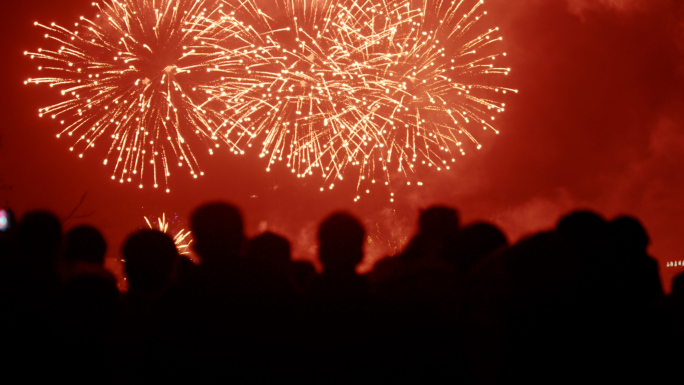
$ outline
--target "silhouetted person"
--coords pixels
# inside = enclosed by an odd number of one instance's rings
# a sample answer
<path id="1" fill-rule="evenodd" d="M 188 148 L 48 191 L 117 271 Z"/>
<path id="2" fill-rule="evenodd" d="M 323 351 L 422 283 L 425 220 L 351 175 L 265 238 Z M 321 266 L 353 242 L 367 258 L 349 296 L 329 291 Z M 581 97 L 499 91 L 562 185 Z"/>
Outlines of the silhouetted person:
<path id="1" fill-rule="evenodd" d="M 122 254 L 125 261 L 124 268 L 128 282 L 128 296 L 138 296 L 153 297 L 159 295 L 170 283 L 171 277 L 178 258 L 178 252 L 172 238 L 168 235 L 157 230 L 145 229 L 130 235 L 125 242 L 122 249 Z"/>
<path id="2" fill-rule="evenodd" d="M 650 240 L 644 228 L 636 218 L 622 216 L 612 220 L 608 224 L 608 238 L 611 256 L 611 263 L 614 267 L 614 274 L 619 275 L 616 280 L 620 291 L 627 291 L 632 300 L 638 300 L 642 303 L 662 300 L 663 294 L 662 286 L 660 280 L 657 262 L 647 254 L 647 250 Z"/>
<path id="3" fill-rule="evenodd" d="M 356 267 L 363 259 L 363 247 L 365 239 L 365 231 L 357 219 L 346 213 L 334 213 L 323 221 L 318 232 L 320 261 L 323 266 L 323 271 L 314 284 L 312 295 L 323 295 L 328 300 L 340 296 L 339 299 L 343 301 L 353 301 L 363 299 L 368 295 L 366 279 L 356 274 Z"/>
<path id="4" fill-rule="evenodd" d="M 485 297 L 475 298 L 479 303 L 470 304 L 464 313 L 472 313 L 474 308 L 490 319 L 480 321 L 480 325 L 486 325 L 492 332 L 481 334 L 493 350 L 493 357 L 497 358 L 500 365 L 479 374 L 486 376 L 496 375 L 491 382 L 498 383 L 503 381 L 529 379 L 535 383 L 558 373 L 568 376 L 576 374 L 570 370 L 572 363 L 581 361 L 582 367 L 587 367 L 594 359 L 590 352 L 585 351 L 585 344 L 589 343 L 588 333 L 595 337 L 590 312 L 593 307 L 585 304 L 589 290 L 587 289 L 584 262 L 578 267 L 577 259 L 565 242 L 565 238 L 553 231 L 528 236 L 499 254 L 495 254 L 489 277 L 494 280 L 482 282 L 492 286 L 492 290 L 481 288 Z M 497 340 L 487 341 L 489 335 L 497 335 Z M 468 347 L 477 349 L 477 340 Z"/>
<path id="5" fill-rule="evenodd" d="M 32 295 L 41 296 L 54 296 L 55 289 L 58 285 L 57 262 L 61 248 L 62 236 L 60 220 L 53 214 L 46 211 L 34 211 L 24 215 L 19 224 L 18 242 L 20 255 L 17 261 L 19 270 L 17 278 L 17 284 Z"/>
<path id="6" fill-rule="evenodd" d="M 9 315 L 4 319 L 8 324 L 4 329 L 10 331 L 7 350 L 13 352 L 12 357 L 22 361 L 27 360 L 40 363 L 48 368 L 57 364 L 56 341 L 59 334 L 59 313 L 58 309 L 60 286 L 57 265 L 62 240 L 61 223 L 55 215 L 47 211 L 34 211 L 23 215 L 18 226 L 18 256 L 11 261 L 11 274 L 7 276 L 8 286 L 5 295 L 4 314 Z"/>
<path id="7" fill-rule="evenodd" d="M 221 202 L 216 202 L 201 206 L 191 215 L 190 226 L 195 241 L 190 245 L 201 259 L 195 278 L 190 284 L 195 296 L 201 296 L 200 301 L 217 301 L 222 302 L 220 306 L 203 305 L 205 310 L 224 314 L 227 310 L 226 306 L 234 306 L 234 301 L 239 300 L 242 295 L 238 295 L 241 290 L 247 290 L 245 286 L 252 286 L 249 264 L 244 254 L 247 239 L 244 234 L 242 216 L 237 207 Z"/>
<path id="8" fill-rule="evenodd" d="M 366 279 L 356 273 L 356 267 L 363 259 L 363 247 L 365 239 L 365 231 L 357 219 L 346 213 L 334 213 L 323 221 L 318 231 L 320 261 L 323 266 L 323 272 L 315 278 L 311 284 L 307 293 L 307 299 L 318 310 L 333 318 L 335 317 L 327 312 L 338 314 L 343 317 L 350 312 L 355 312 L 360 307 L 366 306 L 369 299 L 369 289 Z"/>
<path id="9" fill-rule="evenodd" d="M 86 225 L 82 225 L 73 228 L 66 233 L 65 238 L 65 251 L 64 256 L 65 260 L 74 261 L 80 261 L 102 266 L 104 265 L 104 260 L 107 248 L 106 241 L 100 232 L 94 227 Z"/>
<path id="10" fill-rule="evenodd" d="M 172 276 L 179 256 L 173 239 L 168 235 L 160 231 L 151 229 L 144 229 L 131 234 L 123 244 L 122 253 L 129 291 L 125 292 L 121 325 L 121 354 L 124 358 L 119 365 L 123 375 L 133 378 L 158 372 L 168 364 L 164 362 L 167 343 L 171 344 L 175 341 L 174 336 L 168 333 L 170 320 L 161 315 L 159 309 L 166 293 L 172 286 Z"/>
<path id="11" fill-rule="evenodd" d="M 647 248 L 650 241 L 645 229 L 637 219 L 626 216 L 621 216 L 607 223 L 608 253 L 610 269 L 605 281 L 610 282 L 612 317 L 615 321 L 613 330 L 615 334 L 617 355 L 623 363 L 629 364 L 634 372 L 638 370 L 645 375 L 657 370 L 664 360 L 665 343 L 671 336 L 666 327 L 663 290 L 661 285 L 657 262 L 647 254 Z"/>
<path id="12" fill-rule="evenodd" d="M 461 272 L 466 272 L 475 264 L 479 261 L 488 256 L 496 250 L 507 246 L 508 242 L 503 232 L 493 225 L 485 222 L 478 222 L 469 225 L 460 230 L 455 238 L 455 242 L 451 257 L 453 258 L 458 268 Z"/>
<path id="13" fill-rule="evenodd" d="M 191 216 L 191 229 L 194 237 L 193 248 L 202 258 L 202 263 L 206 266 L 222 265 L 227 259 L 242 257 L 246 239 L 243 228 L 242 216 L 237 208 L 225 203 L 217 202 L 204 205 L 197 209 Z"/>
<path id="14" fill-rule="evenodd" d="M 215 296 L 231 302 L 231 306 L 246 306 L 254 308 L 257 298 L 261 297 L 269 284 L 262 263 L 257 259 L 246 258 L 245 254 L 247 243 L 247 239 L 244 234 L 242 216 L 237 208 L 225 203 L 218 202 L 204 205 L 195 211 L 191 218 L 191 227 L 194 237 L 193 248 L 201 258 L 199 284 Z"/>
<path id="15" fill-rule="evenodd" d="M 19 224 L 19 232 L 18 236 L 20 251 L 22 258 L 22 264 L 34 272 L 40 272 L 46 274 L 52 274 L 54 277 L 57 259 L 59 255 L 62 239 L 62 230 L 60 221 L 55 215 L 47 211 L 35 211 L 27 213 L 23 216 Z"/>
<path id="16" fill-rule="evenodd" d="M 418 233 L 410 242 L 400 257 L 405 260 L 410 261 L 425 258 L 434 258 L 447 259 L 448 248 L 459 230 L 459 217 L 457 211 L 453 208 L 441 206 L 433 206 L 421 212 L 419 220 L 419 229 Z"/>
<path id="17" fill-rule="evenodd" d="M 506 237 L 496 226 L 483 222 L 476 222 L 461 229 L 456 236 L 450 255 L 458 272 L 458 297 L 455 301 L 455 310 L 457 345 L 461 355 L 457 361 L 462 363 L 460 376 L 467 382 L 478 381 L 496 383 L 502 351 L 501 337 L 502 333 L 501 310 L 496 305 L 503 294 L 500 285 L 506 285 L 503 277 L 497 275 L 496 263 L 500 263 L 497 253 L 503 252 L 508 245 Z"/>
<path id="18" fill-rule="evenodd" d="M 259 275 L 263 276 L 264 290 L 270 290 L 272 295 L 272 299 L 278 302 L 270 306 L 279 306 L 286 302 L 293 300 L 296 283 L 293 276 L 289 242 L 286 238 L 270 232 L 266 232 L 249 240 L 247 244 L 246 256 L 250 263 L 254 264 L 255 268 L 259 269 Z"/>
<path id="19" fill-rule="evenodd" d="M 590 211 L 575 211 L 561 218 L 557 224 L 556 229 L 575 256 L 579 260 L 591 265 L 595 265 L 605 260 L 605 255 L 607 243 L 607 226 L 606 222 L 602 217 L 595 213 Z"/>
<path id="20" fill-rule="evenodd" d="M 199 375 L 209 378 L 222 377 L 236 381 L 265 379 L 278 369 L 274 356 L 281 356 L 282 344 L 278 339 L 284 335 L 283 297 L 287 297 L 288 284 L 259 260 L 249 258 L 245 255 L 247 239 L 244 233 L 242 214 L 236 207 L 221 201 L 200 206 L 191 216 L 190 225 L 194 240 L 191 246 L 201 259 L 194 276 L 172 291 L 164 308 L 166 323 L 160 329 L 168 328 L 168 333 L 173 334 L 174 340 L 167 345 L 163 355 L 169 360 L 177 360 L 184 363 L 178 368 L 188 374 Z"/>
<path id="21" fill-rule="evenodd" d="M 130 235 L 126 240 L 122 248 L 122 255 L 124 262 L 124 270 L 127 276 L 128 290 L 125 296 L 125 311 L 128 322 L 132 323 L 134 328 L 146 328 L 152 316 L 153 307 L 160 298 L 172 285 L 171 279 L 179 257 L 174 241 L 170 236 L 158 230 L 144 229 Z"/>
<path id="22" fill-rule="evenodd" d="M 670 332 L 668 348 L 667 350 L 674 359 L 669 361 L 673 363 L 682 362 L 680 361 L 684 356 L 684 273 L 681 273 L 674 277 L 672 284 L 672 291 L 667 297 L 666 304 L 667 320 L 668 324 L 667 330 Z"/>
<path id="23" fill-rule="evenodd" d="M 93 274 L 105 276 L 108 275 L 110 280 L 115 282 L 115 277 L 105 269 L 104 264 L 107 245 L 105 240 L 100 231 L 91 226 L 86 225 L 82 225 L 73 228 L 66 233 L 65 238 L 65 248 L 62 262 L 60 267 L 63 280 L 67 281 L 75 276 L 82 274 Z"/>
<path id="24" fill-rule="evenodd" d="M 380 322 L 385 328 L 378 333 L 386 360 L 382 365 L 393 365 L 392 381 L 417 382 L 435 382 L 440 377 L 454 382 L 454 374 L 459 371 L 453 355 L 457 349 L 453 337 L 454 324 L 458 313 L 460 290 L 454 264 L 450 259 L 454 241 L 459 229 L 459 218 L 456 209 L 443 206 L 432 206 L 420 212 L 417 233 L 411 240 L 402 253 L 397 256 L 379 261 L 370 275 L 373 293 L 386 318 Z"/>
<path id="25" fill-rule="evenodd" d="M 630 376 L 647 373 L 643 369 L 649 365 L 647 356 L 657 354 L 652 348 L 642 349 L 634 346 L 644 346 L 643 328 L 624 327 L 635 322 L 634 316 L 628 314 L 620 299 L 622 293 L 616 289 L 619 268 L 611 249 L 610 225 L 598 214 L 588 211 L 576 211 L 560 218 L 555 231 L 532 236 L 511 247 L 503 256 L 506 260 L 504 268 L 510 282 L 504 309 L 505 372 L 514 378 L 534 382 L 565 372 L 569 381 L 591 376 L 597 381 L 609 378 L 614 381 L 626 381 Z M 530 367 L 529 362 L 534 362 L 534 368 Z"/>
<path id="26" fill-rule="evenodd" d="M 265 261 L 275 267 L 286 272 L 290 264 L 290 245 L 288 240 L 276 234 L 270 232 L 266 232 L 249 240 L 247 250 L 247 257 L 255 259 Z"/>
<path id="27" fill-rule="evenodd" d="M 121 307 L 120 293 L 111 274 L 95 271 L 83 272 L 70 278 L 63 287 L 60 304 L 61 321 L 60 344 L 63 348 L 59 354 L 58 360 L 62 362 L 62 374 L 77 382 L 90 381 L 95 378 L 104 383 L 112 382 L 112 373 L 122 365 L 116 348 L 121 342 L 118 331 L 121 326 L 120 312 Z M 138 347 L 134 344 L 126 344 L 128 349 Z M 141 356 L 140 359 L 150 359 Z"/>
<path id="28" fill-rule="evenodd" d="M 119 325 L 120 297 L 115 277 L 104 268 L 104 260 L 107 247 L 104 237 L 97 229 L 91 226 L 84 225 L 72 228 L 65 234 L 65 248 L 61 266 L 61 272 L 64 287 L 60 304 L 62 316 L 62 331 L 61 335 L 63 343 L 70 347 L 64 353 L 63 358 L 66 362 L 65 368 L 69 368 L 83 378 L 99 373 L 110 372 L 114 367 L 116 331 Z"/>
<path id="29" fill-rule="evenodd" d="M 349 214 L 338 212 L 329 216 L 321 223 L 318 233 L 320 262 L 323 266 L 323 272 L 315 278 L 307 290 L 306 297 L 308 307 L 309 349 L 315 370 L 325 383 L 333 379 L 348 382 L 355 378 L 364 377 L 361 373 L 371 364 L 369 354 L 369 324 L 375 323 L 369 317 L 370 293 L 366 279 L 356 273 L 356 266 L 363 260 L 364 252 L 365 230 L 358 220 Z"/>
<path id="30" fill-rule="evenodd" d="M 455 317 L 457 310 L 455 305 L 458 301 L 458 291 L 457 272 L 452 257 L 455 240 L 459 230 L 459 218 L 456 209 L 443 206 L 433 206 L 421 212 L 418 225 L 418 232 L 411 240 L 402 253 L 395 257 L 386 258 L 378 262 L 370 274 L 373 292 L 378 298 L 406 309 L 419 309 L 430 312 L 432 316 L 446 319 Z"/>
<path id="31" fill-rule="evenodd" d="M 577 292 L 578 298 L 587 313 L 592 313 L 596 312 L 605 313 L 612 293 L 610 291 L 613 284 L 610 280 L 613 267 L 611 263 L 607 222 L 599 215 L 590 211 L 575 211 L 561 218 L 557 224 L 556 231 L 559 236 L 558 241 L 570 251 L 574 265 L 576 278 L 578 283 Z"/>

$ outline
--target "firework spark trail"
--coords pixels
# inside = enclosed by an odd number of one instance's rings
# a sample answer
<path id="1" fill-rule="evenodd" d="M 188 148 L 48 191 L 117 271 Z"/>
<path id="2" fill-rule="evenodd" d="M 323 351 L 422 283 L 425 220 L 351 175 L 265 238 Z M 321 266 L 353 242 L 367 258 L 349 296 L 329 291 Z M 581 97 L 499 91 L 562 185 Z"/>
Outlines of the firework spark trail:
<path id="1" fill-rule="evenodd" d="M 94 5 L 99 10 L 95 20 L 82 18 L 73 31 L 57 25 L 37 25 L 47 30 L 46 37 L 52 45 L 60 45 L 55 49 L 40 49 L 36 52 L 25 52 L 31 57 L 47 63 L 38 69 L 50 72 L 50 76 L 30 79 L 25 83 L 46 84 L 58 87 L 66 100 L 39 110 L 40 116 L 52 116 L 65 126 L 58 137 L 65 134 L 76 139 L 71 149 L 82 157 L 86 149 L 108 140 L 111 144 L 103 164 L 114 161 L 113 179 L 132 182 L 134 178 L 141 188 L 149 169 L 154 186 L 167 186 L 171 163 L 187 167 L 193 178 L 202 175 L 192 145 L 198 142 L 211 153 L 217 145 L 216 132 L 223 118 L 212 103 L 218 103 L 213 96 L 207 95 L 206 86 L 223 81 L 209 69 L 221 63 L 225 68 L 238 67 L 232 62 L 223 63 L 226 50 L 220 53 L 203 45 L 222 37 L 239 50 L 247 45 L 224 35 L 240 27 L 227 28 L 225 21 L 220 29 L 213 23 L 208 22 L 217 11 L 216 1 L 194 0 L 115 0 Z"/>
<path id="2" fill-rule="evenodd" d="M 475 130 L 496 130 L 492 125 L 494 113 L 503 112 L 505 104 L 494 100 L 511 89 L 489 85 L 497 74 L 507 74 L 510 70 L 492 64 L 504 54 L 489 46 L 501 40 L 497 28 L 478 33 L 472 31 L 486 12 L 479 10 L 484 1 L 476 1 L 464 15 L 458 10 L 471 1 L 447 2 L 426 0 L 415 6 L 411 2 L 327 1 L 310 2 L 298 0 L 244 1 L 224 0 L 225 22 L 242 21 L 262 37 L 258 49 L 261 62 L 251 89 L 237 99 L 225 98 L 228 126 L 240 126 L 237 136 L 224 132 L 230 143 L 262 146 L 261 156 L 268 159 L 268 169 L 278 161 L 285 161 L 288 168 L 299 177 L 320 173 L 330 188 L 347 174 L 358 174 L 357 191 L 366 183 L 375 183 L 377 178 L 389 185 L 395 172 L 407 176 L 415 174 L 419 166 L 449 169 L 449 162 L 456 162 L 454 154 L 465 154 L 462 138 L 468 139 L 476 149 L 481 147 L 474 134 Z M 258 5 L 278 10 L 267 15 Z"/>
<path id="3" fill-rule="evenodd" d="M 192 241 L 191 231 L 182 229 L 172 234 L 169 228 L 170 221 L 167 220 L 165 213 L 163 213 L 161 217 L 158 217 L 156 221 L 145 216 L 144 218 L 146 223 L 150 229 L 158 230 L 173 237 L 173 240 L 179 253 L 179 254 L 189 256 L 190 252 L 190 245 Z"/>

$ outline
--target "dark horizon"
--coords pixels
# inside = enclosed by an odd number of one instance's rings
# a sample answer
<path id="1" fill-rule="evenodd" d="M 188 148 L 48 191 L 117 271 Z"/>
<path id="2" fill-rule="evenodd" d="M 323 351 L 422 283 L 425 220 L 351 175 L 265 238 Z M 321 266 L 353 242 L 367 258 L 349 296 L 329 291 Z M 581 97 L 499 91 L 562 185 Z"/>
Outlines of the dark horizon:
<path id="1" fill-rule="evenodd" d="M 36 208 L 47 208 L 66 220 L 65 229 L 85 222 L 100 228 L 111 245 L 120 245 L 131 231 L 145 226 L 143 216 L 178 216 L 182 222 L 201 203 L 218 200 L 230 201 L 242 208 L 250 237 L 267 229 L 284 235 L 292 241 L 294 257 L 308 259 L 316 256 L 315 233 L 319 220 L 335 210 L 347 210 L 365 219 L 364 228 L 375 243 L 367 246 L 368 265 L 389 252 L 397 242 L 413 235 L 419 210 L 438 203 L 458 208 L 464 223 L 485 219 L 501 227 L 513 243 L 528 234 L 552 228 L 561 216 L 580 207 L 596 210 L 609 220 L 624 213 L 641 219 L 652 240 L 649 252 L 658 260 L 664 287 L 669 288 L 673 276 L 682 269 L 666 267 L 668 262 L 684 260 L 684 247 L 680 219 L 684 214 L 684 201 L 678 191 L 684 190 L 684 86 L 684 6 L 675 0 L 646 1 L 526 0 L 513 3 L 505 0 L 487 0 L 485 4 L 491 24 L 501 29 L 507 66 L 513 68 L 507 83 L 521 92 L 506 99 L 506 112 L 496 118 L 501 135 L 484 135 L 482 150 L 471 150 L 448 171 L 423 173 L 423 186 L 402 187 L 395 192 L 394 203 L 388 203 L 388 194 L 378 188 L 355 203 L 355 180 L 346 180 L 331 191 L 319 192 L 319 179 L 297 179 L 280 166 L 267 173 L 257 153 L 238 156 L 221 150 L 202 162 L 205 175 L 195 180 L 182 174 L 170 179 L 170 194 L 110 180 L 110 170 L 101 164 L 102 153 L 87 154 L 82 160 L 68 150 L 69 140 L 55 138 L 59 126 L 49 118 L 38 118 L 37 110 L 59 99 L 44 87 L 23 84 L 26 79 L 36 76 L 35 64 L 22 53 L 44 46 L 43 32 L 32 24 L 36 21 L 70 26 L 82 15 L 91 16 L 94 8 L 85 0 L 70 1 L 69 6 L 45 0 L 2 3 L 2 12 L 2 111 L 3 121 L 0 130 L 0 202 L 16 211 L 17 216 Z M 110 248 L 108 257 L 117 258 L 119 249 Z"/>

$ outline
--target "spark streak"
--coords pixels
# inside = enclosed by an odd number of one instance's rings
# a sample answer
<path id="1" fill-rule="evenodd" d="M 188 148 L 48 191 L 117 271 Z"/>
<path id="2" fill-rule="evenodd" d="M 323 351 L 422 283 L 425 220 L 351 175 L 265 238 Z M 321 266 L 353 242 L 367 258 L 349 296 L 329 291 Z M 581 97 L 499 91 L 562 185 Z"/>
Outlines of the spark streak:
<path id="1" fill-rule="evenodd" d="M 179 254 L 189 256 L 190 252 L 190 245 L 192 241 L 191 231 L 182 229 L 172 234 L 169 228 L 169 223 L 164 212 L 156 221 L 147 217 L 144 217 L 146 223 L 150 229 L 161 231 L 172 236 Z"/>

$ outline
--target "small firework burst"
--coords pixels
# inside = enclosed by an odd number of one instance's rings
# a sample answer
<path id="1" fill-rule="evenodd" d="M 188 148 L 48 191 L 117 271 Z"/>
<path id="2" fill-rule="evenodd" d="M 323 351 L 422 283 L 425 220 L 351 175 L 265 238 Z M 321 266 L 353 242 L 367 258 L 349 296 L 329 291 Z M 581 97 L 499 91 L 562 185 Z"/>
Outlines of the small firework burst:
<path id="1" fill-rule="evenodd" d="M 180 255 L 190 256 L 190 245 L 192 242 L 192 236 L 190 230 L 181 229 L 177 231 L 171 231 L 169 228 L 170 221 L 167 220 L 165 213 L 163 213 L 161 217 L 157 217 L 156 220 L 150 217 L 145 216 L 144 218 L 146 223 L 150 229 L 155 229 L 170 235 L 172 238 Z"/>

